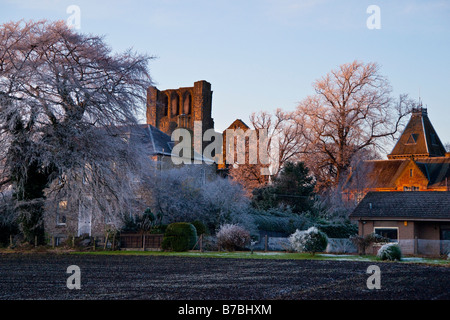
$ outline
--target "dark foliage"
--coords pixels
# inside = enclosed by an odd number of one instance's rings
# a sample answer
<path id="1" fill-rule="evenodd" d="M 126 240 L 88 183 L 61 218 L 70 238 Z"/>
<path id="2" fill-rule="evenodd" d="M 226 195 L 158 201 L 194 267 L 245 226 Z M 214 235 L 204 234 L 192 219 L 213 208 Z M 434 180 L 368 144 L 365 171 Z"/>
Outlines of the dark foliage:
<path id="1" fill-rule="evenodd" d="M 291 162 L 286 162 L 278 177 L 275 177 L 272 184 L 259 189 L 255 189 L 253 193 L 253 199 L 252 203 L 255 208 L 266 210 L 268 209 L 277 207 L 281 205 L 286 205 L 291 207 L 293 212 L 300 213 L 310 210 L 313 202 L 311 198 L 314 188 L 314 183 L 313 178 L 310 174 L 308 169 L 303 162 L 299 162 L 295 163 Z"/>
<path id="2" fill-rule="evenodd" d="M 195 245 L 197 241 L 197 232 L 195 228 L 192 224 L 184 222 L 176 222 L 178 223 L 173 223 L 168 226 L 164 235 L 164 238 L 162 243 L 162 247 L 164 250 L 181 252 L 182 251 L 186 251 L 192 249 Z"/>

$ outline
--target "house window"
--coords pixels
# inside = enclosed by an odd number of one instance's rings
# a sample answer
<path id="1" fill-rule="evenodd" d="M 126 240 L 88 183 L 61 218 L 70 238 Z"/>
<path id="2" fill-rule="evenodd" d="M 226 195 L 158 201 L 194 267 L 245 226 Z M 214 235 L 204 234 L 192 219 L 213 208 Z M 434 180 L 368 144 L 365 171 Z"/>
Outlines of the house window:
<path id="1" fill-rule="evenodd" d="M 60 246 L 64 241 L 65 240 L 61 237 L 55 237 L 55 241 L 54 239 L 55 243 L 54 242 L 55 246 Z"/>
<path id="2" fill-rule="evenodd" d="M 410 177 L 413 177 L 413 169 L 410 169 Z"/>
<path id="3" fill-rule="evenodd" d="M 419 187 L 414 186 L 408 187 L 410 186 L 404 186 L 403 189 L 403 191 L 419 191 Z"/>
<path id="4" fill-rule="evenodd" d="M 56 224 L 59 225 L 66 225 L 66 219 L 67 205 L 68 205 L 66 200 L 62 201 L 61 200 L 58 204 L 56 212 Z"/>
<path id="5" fill-rule="evenodd" d="M 374 233 L 381 236 L 388 238 L 392 242 L 397 242 L 398 240 L 398 228 L 394 227 L 380 227 L 382 228 L 375 227 L 374 229 Z"/>
<path id="6" fill-rule="evenodd" d="M 441 235 L 440 240 L 444 240 L 449 241 L 450 239 L 450 229 L 442 229 L 441 231 Z"/>

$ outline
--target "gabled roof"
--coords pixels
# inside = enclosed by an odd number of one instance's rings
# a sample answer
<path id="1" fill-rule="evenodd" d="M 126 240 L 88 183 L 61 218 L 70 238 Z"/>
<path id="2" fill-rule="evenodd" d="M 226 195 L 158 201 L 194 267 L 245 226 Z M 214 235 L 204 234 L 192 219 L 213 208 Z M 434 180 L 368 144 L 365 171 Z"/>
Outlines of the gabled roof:
<path id="1" fill-rule="evenodd" d="M 420 192 L 369 192 L 350 215 L 350 219 L 383 220 L 383 219 L 390 220 L 398 219 L 413 220 L 441 220 L 450 221 L 450 192 L 442 192 L 422 191 Z"/>
<path id="2" fill-rule="evenodd" d="M 351 189 L 355 190 L 360 189 L 389 189 L 396 188 L 396 180 L 403 174 L 405 169 L 412 160 L 415 163 L 428 181 L 428 188 L 445 187 L 450 187 L 450 157 L 432 157 L 413 160 L 409 159 L 387 160 L 371 160 L 362 162 L 355 168 L 344 186 L 344 189 Z"/>
<path id="3" fill-rule="evenodd" d="M 437 187 L 441 186 L 442 187 L 450 185 L 450 158 L 448 157 L 443 158 L 442 156 L 437 158 L 432 158 L 420 159 L 415 162 L 421 170 L 427 177 L 429 181 L 429 187 Z"/>
<path id="4" fill-rule="evenodd" d="M 395 182 L 398 176 L 409 161 L 407 160 L 401 159 L 399 160 L 372 160 L 361 162 L 353 171 L 343 189 L 389 188 L 396 188 Z"/>
<path id="5" fill-rule="evenodd" d="M 125 137 L 129 138 L 130 143 L 139 143 L 142 147 L 144 152 L 150 156 L 155 155 L 173 156 L 172 151 L 174 144 L 172 140 L 171 136 L 163 132 L 157 128 L 151 125 L 147 124 L 143 124 L 139 125 L 125 127 L 121 127 L 120 130 Z M 203 161 L 207 163 L 211 163 L 214 161 L 201 155 L 194 151 L 193 156 L 193 160 Z"/>
<path id="6" fill-rule="evenodd" d="M 428 117 L 427 109 L 420 107 L 412 110 L 411 118 L 394 148 L 388 156 L 389 159 L 413 158 L 436 157 L 441 157 L 445 156 L 446 151 Z"/>
<path id="7" fill-rule="evenodd" d="M 149 155 L 171 155 L 172 147 L 172 142 L 170 136 L 151 125 L 145 124 L 140 125 L 136 125 L 115 127 L 116 133 L 119 134 L 130 143 L 137 143 L 142 147 L 144 152 Z"/>
<path id="8" fill-rule="evenodd" d="M 251 128 L 240 119 L 236 119 L 227 129 L 243 129 L 245 131 Z M 226 131 L 225 129 L 224 134 Z"/>
<path id="9" fill-rule="evenodd" d="M 171 155 L 171 153 L 173 146 L 173 141 L 171 140 L 171 136 L 163 132 L 155 127 L 151 125 L 142 125 L 142 127 L 143 127 L 147 130 L 151 140 L 151 145 L 153 153 L 157 154 L 166 155 Z"/>

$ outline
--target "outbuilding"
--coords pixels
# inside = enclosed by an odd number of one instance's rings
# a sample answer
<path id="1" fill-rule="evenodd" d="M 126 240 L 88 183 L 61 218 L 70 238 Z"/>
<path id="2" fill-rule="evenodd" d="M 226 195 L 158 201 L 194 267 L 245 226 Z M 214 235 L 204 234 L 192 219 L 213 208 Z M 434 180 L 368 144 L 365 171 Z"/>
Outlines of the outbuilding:
<path id="1" fill-rule="evenodd" d="M 359 235 L 362 236 L 373 233 L 389 238 L 391 242 L 398 242 L 404 254 L 437 255 L 449 254 L 450 250 L 450 192 L 422 191 L 424 192 L 368 192 L 355 209 L 350 215 L 350 219 L 358 221 Z"/>

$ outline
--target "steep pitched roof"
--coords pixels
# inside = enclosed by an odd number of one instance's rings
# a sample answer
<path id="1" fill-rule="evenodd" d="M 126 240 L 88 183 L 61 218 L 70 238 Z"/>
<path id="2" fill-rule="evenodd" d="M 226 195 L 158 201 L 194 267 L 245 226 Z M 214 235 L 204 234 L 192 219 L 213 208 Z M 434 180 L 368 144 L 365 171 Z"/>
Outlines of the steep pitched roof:
<path id="1" fill-rule="evenodd" d="M 388 156 L 389 159 L 413 158 L 436 157 L 441 157 L 445 156 L 446 151 L 428 117 L 428 113 L 426 108 L 414 108 L 410 120 L 394 148 Z"/>
<path id="2" fill-rule="evenodd" d="M 442 158 L 441 156 L 437 158 L 432 158 L 420 159 L 415 162 L 421 170 L 427 177 L 429 181 L 429 187 L 442 187 L 450 185 L 450 158 L 448 157 Z"/>
<path id="3" fill-rule="evenodd" d="M 409 161 L 404 159 L 399 160 L 375 160 L 365 161 L 359 164 L 356 169 L 355 167 L 343 189 L 387 188 L 396 188 L 395 181 L 398 176 Z"/>
<path id="4" fill-rule="evenodd" d="M 410 159 L 400 159 L 396 160 L 375 160 L 365 161 L 359 164 L 353 171 L 348 180 L 344 185 L 344 189 L 349 189 L 353 190 L 362 189 L 371 189 L 375 188 L 382 189 L 387 189 L 396 188 L 396 181 L 404 171 L 410 162 Z M 450 157 L 430 157 L 413 160 L 428 181 L 428 188 L 446 187 L 450 187 Z"/>
<path id="5" fill-rule="evenodd" d="M 450 192 L 435 192 L 423 191 L 421 192 L 369 192 L 350 215 L 350 219 L 391 219 L 398 218 L 408 220 L 446 220 L 450 221 Z"/>
<path id="6" fill-rule="evenodd" d="M 115 127 L 116 132 L 121 135 L 125 139 L 131 143 L 136 143 L 143 148 L 143 152 L 149 155 L 155 155 L 159 154 L 164 155 L 171 155 L 172 147 L 172 142 L 170 136 L 151 125 L 145 124 L 140 125 L 135 125 Z"/>
<path id="7" fill-rule="evenodd" d="M 227 129 L 243 129 L 245 132 L 248 129 L 250 129 L 250 127 L 240 119 L 236 119 Z M 224 134 L 226 131 L 225 129 Z"/>
<path id="8" fill-rule="evenodd" d="M 151 140 L 152 145 L 151 143 L 152 150 L 154 153 L 167 155 L 171 155 L 171 153 L 173 146 L 173 141 L 171 140 L 171 136 L 168 135 L 155 127 L 151 125 L 142 125 L 142 127 L 146 129 L 148 133 Z"/>
<path id="9" fill-rule="evenodd" d="M 151 125 L 147 124 L 140 124 L 142 125 L 128 126 L 119 128 L 123 135 L 129 137 L 130 142 L 135 143 L 139 143 L 145 153 L 150 156 L 156 155 L 173 156 L 172 151 L 174 144 L 172 140 L 171 136 L 163 132 L 157 128 Z M 213 160 L 206 157 L 198 153 L 194 149 L 192 160 L 204 161 L 206 163 L 213 163 Z"/>

